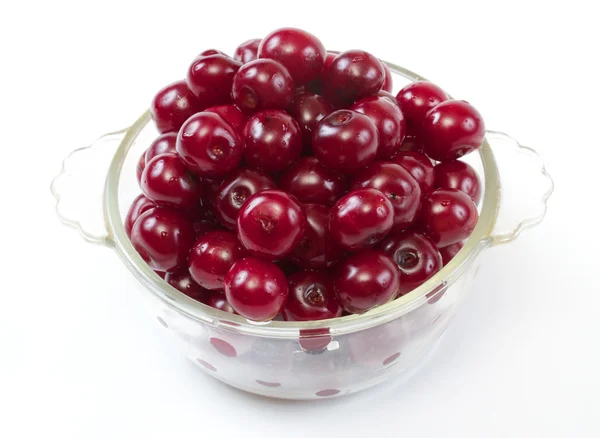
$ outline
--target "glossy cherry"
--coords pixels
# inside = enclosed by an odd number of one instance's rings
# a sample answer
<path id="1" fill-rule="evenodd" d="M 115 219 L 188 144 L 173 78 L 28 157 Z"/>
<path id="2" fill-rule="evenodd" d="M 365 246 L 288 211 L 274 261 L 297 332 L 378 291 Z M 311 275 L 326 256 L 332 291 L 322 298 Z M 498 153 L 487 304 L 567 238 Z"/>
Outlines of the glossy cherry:
<path id="1" fill-rule="evenodd" d="M 168 132 L 160 135 L 152 142 L 146 151 L 145 156 L 145 163 L 147 163 L 151 160 L 156 156 L 167 153 L 176 154 L 176 146 L 177 132 Z"/>
<path id="2" fill-rule="evenodd" d="M 385 71 L 381 61 L 369 53 L 361 50 L 349 50 L 336 56 L 328 70 L 328 74 L 324 87 L 326 95 L 334 101 L 338 101 L 350 104 L 362 98 L 376 94 L 381 89 L 385 79 Z"/>
<path id="3" fill-rule="evenodd" d="M 224 289 L 223 281 L 227 273 L 233 264 L 238 260 L 248 255 L 233 232 L 225 231 L 212 231 L 201 236 L 192 247 L 188 259 L 189 271 L 193 279 L 201 286 L 210 290 L 215 290 Z"/>
<path id="4" fill-rule="evenodd" d="M 285 110 L 291 102 L 293 97 L 294 87 L 293 79 L 287 69 L 280 63 L 271 59 L 257 59 L 244 65 L 239 69 L 234 78 L 231 94 L 234 102 L 244 113 L 250 114 L 260 110 L 269 109 L 278 109 Z"/>
<path id="5" fill-rule="evenodd" d="M 353 104 L 350 109 L 365 115 L 371 119 L 377 128 L 379 141 L 377 158 L 382 159 L 387 159 L 393 156 L 398 152 L 406 133 L 406 129 L 404 117 L 397 104 L 393 103 L 390 99 L 379 96 L 371 96 L 362 99 Z"/>
<path id="6" fill-rule="evenodd" d="M 405 231 L 389 235 L 378 247 L 394 261 L 400 272 L 400 282 L 399 295 L 404 295 L 420 285 L 430 278 L 442 268 L 442 258 L 436 246 L 426 235 L 412 231 Z"/>
<path id="7" fill-rule="evenodd" d="M 319 77 L 306 84 L 306 89 L 310 91 L 319 95 L 324 95 L 324 85 L 328 75 L 328 71 L 330 67 L 338 53 L 328 52 L 327 51 L 323 68 Z"/>
<path id="8" fill-rule="evenodd" d="M 238 237 L 243 246 L 254 255 L 271 260 L 278 260 L 290 253 L 301 241 L 307 226 L 306 215 L 295 198 L 284 192 L 277 190 L 266 190 L 251 196 L 240 209 L 237 221 L 237 229 Z"/>
<path id="9" fill-rule="evenodd" d="M 229 271 L 225 279 L 225 296 L 234 311 L 248 319 L 256 321 L 266 321 L 272 319 L 281 311 L 288 295 L 288 286 L 286 276 L 276 264 L 251 257 L 247 257 L 236 262 Z"/>
<path id="10" fill-rule="evenodd" d="M 464 242 L 459 242 L 440 248 L 439 251 L 441 255 L 443 263 L 443 266 L 446 266 L 456 255 L 464 246 Z"/>
<path id="11" fill-rule="evenodd" d="M 181 159 L 175 154 L 163 154 L 155 157 L 147 163 L 142 175 L 141 182 L 141 188 L 144 194 L 151 200 L 158 205 L 178 209 L 189 210 L 198 204 L 201 193 L 201 186 L 192 173 L 190 173 Z"/>
<path id="12" fill-rule="evenodd" d="M 306 204 L 303 206 L 307 219 L 307 228 L 300 242 L 294 249 L 288 258 L 298 266 L 309 269 L 318 269 L 331 267 L 342 257 L 343 251 L 333 243 L 330 238 L 329 225 L 329 208 L 323 205 L 313 204 Z"/>
<path id="13" fill-rule="evenodd" d="M 418 81 L 409 84 L 400 90 L 396 97 L 398 103 L 407 121 L 407 132 L 411 135 L 417 134 L 420 126 L 424 120 L 428 111 L 436 106 L 440 103 L 448 99 L 447 95 L 439 86 L 427 81 Z"/>
<path id="14" fill-rule="evenodd" d="M 198 102 L 196 98 L 188 88 L 185 81 L 181 80 L 173 83 L 160 90 L 152 100 L 150 108 L 151 114 L 158 130 L 160 133 L 178 131 L 181 126 L 190 116 L 203 109 L 202 105 Z"/>
<path id="15" fill-rule="evenodd" d="M 362 188 L 370 188 L 378 190 L 388 198 L 393 206 L 394 210 L 394 230 L 400 230 L 407 228 L 416 220 L 420 205 L 421 197 L 421 191 L 418 183 L 410 174 L 407 170 L 397 164 L 388 162 L 376 162 L 369 166 L 355 177 L 351 186 L 351 190 Z"/>
<path id="16" fill-rule="evenodd" d="M 214 55 L 221 55 L 227 57 L 228 57 L 228 55 L 222 51 L 221 51 L 217 49 L 208 49 L 201 52 L 200 52 L 196 58 L 204 57 Z"/>
<path id="17" fill-rule="evenodd" d="M 434 173 L 434 167 L 430 159 L 425 154 L 418 152 L 400 152 L 389 161 L 396 164 L 397 164 L 406 169 L 417 182 L 420 187 L 422 195 L 425 195 L 433 191 L 435 178 Z"/>
<path id="18" fill-rule="evenodd" d="M 478 212 L 475 204 L 471 198 L 463 192 L 455 189 L 437 189 L 423 199 L 422 210 L 420 218 L 420 227 L 432 240 L 438 247 L 444 247 L 461 241 L 467 238 L 476 226 L 478 219 Z"/>
<path id="19" fill-rule="evenodd" d="M 372 247 L 382 240 L 388 233 L 394 224 L 394 207 L 388 198 L 381 192 L 372 188 L 363 188 L 352 191 L 337 201 L 330 211 L 329 233 L 332 241 L 341 248 L 350 251 L 357 251 Z"/>
<path id="20" fill-rule="evenodd" d="M 223 292 L 215 291 L 206 291 L 208 292 L 202 302 L 207 305 L 216 309 L 226 312 L 234 314 L 236 313 L 227 300 Z"/>
<path id="21" fill-rule="evenodd" d="M 468 164 L 462 161 L 448 161 L 435 166 L 434 172 L 435 176 L 435 188 L 446 188 L 457 189 L 464 192 L 471 197 L 477 205 L 481 198 L 481 186 L 479 178 L 476 171 Z"/>
<path id="22" fill-rule="evenodd" d="M 483 141 L 485 134 L 485 124 L 479 112 L 467 102 L 456 100 L 448 100 L 441 103 L 428 112 L 422 124 L 422 138 L 424 150 L 428 156 L 437 161 L 448 161 L 455 160 L 479 148 Z"/>
<path id="23" fill-rule="evenodd" d="M 136 176 L 138 183 L 138 185 L 141 185 L 141 179 L 143 171 L 145 167 L 146 162 L 145 157 L 146 152 L 144 152 L 140 157 L 138 160 L 136 167 Z"/>
<path id="24" fill-rule="evenodd" d="M 326 116 L 333 112 L 333 108 L 324 97 L 310 92 L 302 92 L 296 94 L 288 110 L 289 114 L 297 121 L 302 131 L 305 149 L 309 150 L 312 143 L 312 139 L 313 133 L 318 123 Z"/>
<path id="25" fill-rule="evenodd" d="M 215 208 L 217 216 L 221 224 L 230 229 L 235 230 L 239 211 L 249 197 L 264 190 L 277 188 L 275 182 L 266 174 L 261 171 L 246 169 L 241 169 L 236 171 L 223 181 L 220 186 L 215 199 Z"/>
<path id="26" fill-rule="evenodd" d="M 327 205 L 332 205 L 345 193 L 347 186 L 346 179 L 343 175 L 328 168 L 321 164 L 316 157 L 303 157 L 298 160 L 287 169 L 281 176 L 279 180 L 279 185 L 281 189 L 293 195 L 302 203 L 311 203 Z"/>
<path id="27" fill-rule="evenodd" d="M 214 113 L 219 115 L 228 123 L 233 127 L 235 131 L 241 135 L 241 133 L 246 121 L 246 116 L 234 105 L 230 104 L 228 105 L 223 105 L 211 107 L 206 109 L 205 111 Z"/>
<path id="28" fill-rule="evenodd" d="M 167 272 L 186 265 L 187 255 L 194 241 L 194 232 L 191 222 L 185 214 L 168 208 L 158 207 L 145 212 L 135 221 L 131 234 L 131 243 L 140 255 L 152 269 Z"/>
<path id="29" fill-rule="evenodd" d="M 240 44 L 234 51 L 233 59 L 244 64 L 252 61 L 258 58 L 258 50 L 261 40 L 262 39 L 250 39 Z"/>
<path id="30" fill-rule="evenodd" d="M 423 152 L 423 148 L 422 141 L 418 138 L 414 136 L 407 135 L 404 140 L 400 147 L 400 152 Z"/>
<path id="31" fill-rule="evenodd" d="M 242 64 L 230 57 L 219 54 L 197 57 L 190 66 L 187 73 L 186 82 L 189 89 L 195 96 L 200 103 L 205 107 L 224 104 L 230 102 L 230 94 L 234 76 Z"/>
<path id="32" fill-rule="evenodd" d="M 386 303 L 395 298 L 400 286 L 400 275 L 396 266 L 389 256 L 378 250 L 369 250 L 354 255 L 339 264 L 335 274 L 334 283 L 334 289 L 338 297 L 340 304 L 344 310 L 350 313 L 362 313 L 372 308 Z"/>
<path id="33" fill-rule="evenodd" d="M 177 152 L 190 170 L 201 177 L 216 178 L 222 177 L 238 166 L 242 158 L 243 148 L 243 142 L 233 127 L 220 116 L 211 112 L 200 112 L 189 118 L 180 129 L 177 140 Z"/>
<path id="34" fill-rule="evenodd" d="M 131 237 L 131 231 L 134 224 L 140 215 L 149 210 L 153 208 L 156 208 L 156 204 L 147 198 L 144 194 L 140 194 L 135 198 L 130 207 L 127 214 L 124 225 L 128 237 Z"/>
<path id="35" fill-rule="evenodd" d="M 258 57 L 274 59 L 284 65 L 288 70 L 293 79 L 296 86 L 301 86 L 314 79 L 319 76 L 325 63 L 326 51 L 324 46 L 318 38 L 308 32 L 294 28 L 281 28 L 269 34 L 261 41 L 258 52 Z"/>
<path id="36" fill-rule="evenodd" d="M 298 124 L 290 115 L 283 111 L 277 110 L 264 110 L 255 114 L 248 119 L 243 131 L 243 135 L 245 143 L 244 156 L 246 162 L 249 166 L 259 168 L 271 172 L 281 171 L 299 158 L 302 152 L 302 133 Z"/>
<path id="37" fill-rule="evenodd" d="M 290 276 L 288 280 L 289 295 L 282 312 L 284 320 L 289 321 L 310 321 L 327 319 L 339 317 L 342 313 L 342 309 L 335 294 L 332 280 L 327 274 L 310 271 L 302 271 Z"/>
<path id="38" fill-rule="evenodd" d="M 166 273 L 164 280 L 169 284 L 186 295 L 198 301 L 203 302 L 209 291 L 203 288 L 195 282 L 186 268 L 183 268 L 176 271 Z"/>
<path id="39" fill-rule="evenodd" d="M 391 71 L 385 62 L 381 61 L 382 65 L 384 69 L 385 74 L 385 78 L 382 86 L 382 90 L 386 92 L 391 93 L 393 90 L 393 76 Z"/>
<path id="40" fill-rule="evenodd" d="M 376 157 L 378 150 L 378 131 L 374 123 L 365 115 L 349 110 L 337 110 L 321 120 L 313 134 L 313 152 L 322 164 L 337 171 L 348 174 L 354 173 L 371 163 Z"/>

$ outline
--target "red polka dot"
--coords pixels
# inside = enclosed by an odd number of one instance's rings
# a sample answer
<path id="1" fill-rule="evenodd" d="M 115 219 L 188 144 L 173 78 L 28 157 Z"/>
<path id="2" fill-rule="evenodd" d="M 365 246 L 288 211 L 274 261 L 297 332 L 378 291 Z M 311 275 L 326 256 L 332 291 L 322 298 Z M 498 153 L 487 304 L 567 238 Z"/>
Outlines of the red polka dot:
<path id="1" fill-rule="evenodd" d="M 222 339 L 216 338 L 210 338 L 210 342 L 217 351 L 224 355 L 228 357 L 236 357 L 237 355 L 235 348 L 230 344 Z"/>
<path id="2" fill-rule="evenodd" d="M 166 322 L 160 317 L 157 317 L 158 322 L 163 326 L 163 327 L 168 328 L 168 326 Z"/>
<path id="3" fill-rule="evenodd" d="M 440 285 L 435 289 L 427 294 L 426 295 L 429 304 L 433 304 L 437 302 L 442 298 L 446 291 L 446 284 L 441 284 L 443 285 Z"/>
<path id="4" fill-rule="evenodd" d="M 386 366 L 390 364 L 400 357 L 401 353 L 399 352 L 396 353 L 390 356 L 383 361 L 383 365 Z"/>
<path id="5" fill-rule="evenodd" d="M 256 380 L 256 384 L 257 383 L 264 386 L 273 388 L 280 387 L 281 385 L 280 383 L 276 382 L 267 382 L 259 380 Z"/>
<path id="6" fill-rule="evenodd" d="M 340 390 L 336 389 L 326 389 L 316 392 L 317 397 L 318 396 L 323 397 L 333 396 L 336 395 L 340 393 Z"/>
<path id="7" fill-rule="evenodd" d="M 332 340 L 332 338 L 329 334 L 329 328 L 324 328 L 322 329 L 308 329 L 300 331 L 300 336 L 299 343 L 301 347 L 304 351 L 311 352 L 319 352 L 325 350 L 329 344 Z"/>
<path id="8" fill-rule="evenodd" d="M 200 364 L 204 366 L 206 368 L 212 371 L 216 372 L 217 370 L 214 366 L 207 362 L 199 358 L 197 358 L 196 361 Z"/>

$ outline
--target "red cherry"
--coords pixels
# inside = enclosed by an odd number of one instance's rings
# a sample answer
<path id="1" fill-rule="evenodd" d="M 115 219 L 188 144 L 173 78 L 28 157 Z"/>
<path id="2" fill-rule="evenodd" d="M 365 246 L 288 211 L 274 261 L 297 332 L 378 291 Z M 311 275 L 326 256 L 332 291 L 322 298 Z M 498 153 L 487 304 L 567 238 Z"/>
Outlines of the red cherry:
<path id="1" fill-rule="evenodd" d="M 329 231 L 332 241 L 345 250 L 354 251 L 365 249 L 374 246 L 386 236 L 394 224 L 394 207 L 388 198 L 380 191 L 370 188 L 363 188 L 351 192 L 338 200 L 331 210 L 330 215 Z"/>
<path id="2" fill-rule="evenodd" d="M 421 191 L 418 183 L 410 174 L 407 170 L 396 164 L 387 162 L 377 162 L 370 165 L 356 176 L 351 186 L 351 190 L 362 188 L 370 188 L 375 189 L 383 193 L 390 201 L 394 209 L 394 229 L 398 231 L 407 228 L 416 220 L 420 205 L 421 199 Z"/>
<path id="3" fill-rule="evenodd" d="M 403 295 L 411 291 L 422 284 L 436 273 L 442 268 L 442 258 L 434 243 L 426 235 L 410 231 L 404 231 L 389 236 L 381 243 L 380 249 L 392 259 L 396 264 L 400 272 L 400 282 L 399 295 Z"/>
<path id="4" fill-rule="evenodd" d="M 227 57 L 229 56 L 225 53 L 219 50 L 215 49 L 207 49 L 200 53 L 196 58 L 196 59 L 199 58 L 214 55 L 221 55 Z"/>
<path id="5" fill-rule="evenodd" d="M 175 154 L 164 154 L 154 157 L 151 161 L 147 163 L 142 175 L 141 186 L 143 193 L 151 200 L 158 205 L 178 209 L 189 210 L 198 204 L 201 193 L 201 187 L 192 174 L 188 170 L 180 158 Z"/>
<path id="6" fill-rule="evenodd" d="M 424 120 L 428 111 L 436 106 L 440 103 L 448 99 L 447 94 L 440 88 L 431 82 L 425 81 L 418 81 L 407 85 L 399 91 L 396 97 L 398 103 L 407 121 L 407 128 L 409 135 L 415 135 L 418 131 L 420 126 Z"/>
<path id="7" fill-rule="evenodd" d="M 233 263 L 247 255 L 247 254 L 234 234 L 227 231 L 212 231 L 199 238 L 193 246 L 188 257 L 189 263 L 189 271 L 193 279 L 201 286 L 210 290 L 215 290 L 224 289 L 223 280 Z"/>
<path id="8" fill-rule="evenodd" d="M 226 298 L 224 293 L 216 291 L 207 291 L 206 296 L 202 302 L 207 305 L 214 308 L 225 312 L 234 314 L 236 313 L 228 302 Z"/>
<path id="9" fill-rule="evenodd" d="M 379 143 L 377 157 L 380 159 L 387 159 L 395 155 L 399 150 L 401 144 L 404 139 L 406 130 L 404 118 L 397 104 L 384 97 L 372 96 L 360 100 L 352 105 L 350 109 L 365 115 L 371 119 L 377 128 L 378 132 Z"/>
<path id="10" fill-rule="evenodd" d="M 257 170 L 241 169 L 236 171 L 222 182 L 216 196 L 215 203 L 216 213 L 221 224 L 230 229 L 236 230 L 236 222 L 240 209 L 249 197 L 264 190 L 277 188 L 275 182 L 266 174 Z"/>
<path id="11" fill-rule="evenodd" d="M 313 152 L 322 164 L 336 171 L 349 174 L 354 173 L 363 168 L 376 158 L 378 146 L 378 133 L 375 124 L 365 115 L 349 110 L 339 110 L 330 114 L 320 121 L 313 135 Z"/>
<path id="12" fill-rule="evenodd" d="M 283 272 L 273 263 L 249 257 L 237 261 L 230 269 L 225 279 L 225 296 L 232 308 L 239 314 L 251 320 L 260 321 L 266 321 L 275 317 L 282 309 L 288 294 L 287 280 Z"/>
<path id="13" fill-rule="evenodd" d="M 424 198 L 422 208 L 420 223 L 421 228 L 431 239 L 439 247 L 444 247 L 461 241 L 467 238 L 476 226 L 478 219 L 478 212 L 476 206 L 471 198 L 463 192 L 453 189 L 437 189 Z"/>
<path id="14" fill-rule="evenodd" d="M 377 250 L 371 250 L 353 255 L 338 266 L 334 282 L 334 288 L 343 309 L 351 313 L 362 313 L 372 308 L 386 303 L 395 298 L 400 285 L 400 276 L 397 268 L 392 260 L 388 256 Z"/>
<path id="15" fill-rule="evenodd" d="M 456 255 L 464 246 L 464 242 L 459 242 L 440 248 L 439 251 L 441 255 L 443 263 L 443 266 L 446 266 Z"/>
<path id="16" fill-rule="evenodd" d="M 334 318 L 341 316 L 342 310 L 335 295 L 332 280 L 326 274 L 309 271 L 303 271 L 292 275 L 288 281 L 289 295 L 282 313 L 285 321 L 310 321 Z"/>
<path id="17" fill-rule="evenodd" d="M 251 39 L 242 43 L 236 48 L 234 52 L 233 59 L 244 64 L 245 64 L 258 58 L 258 50 L 261 40 L 262 39 Z"/>
<path id="18" fill-rule="evenodd" d="M 320 40 L 313 35 L 300 29 L 290 28 L 283 28 L 275 31 L 266 36 L 262 41 L 259 47 L 258 54 L 258 58 L 269 58 L 278 61 L 286 67 L 293 79 L 296 86 L 300 86 L 318 77 L 323 69 L 326 55 L 326 51 Z"/>
<path id="19" fill-rule="evenodd" d="M 244 126 L 246 122 L 246 118 L 244 114 L 234 105 L 224 105 L 211 107 L 206 109 L 205 112 L 211 112 L 217 114 L 223 118 L 227 123 L 229 123 L 234 130 L 241 135 Z"/>
<path id="20" fill-rule="evenodd" d="M 239 69 L 234 78 L 231 94 L 234 102 L 244 113 L 250 114 L 260 110 L 269 109 L 278 109 L 285 110 L 291 102 L 293 97 L 294 85 L 293 80 L 288 71 L 282 64 L 270 59 L 257 59 L 244 65 Z"/>
<path id="21" fill-rule="evenodd" d="M 164 133 L 159 136 L 152 142 L 148 148 L 145 153 L 145 163 L 147 163 L 151 160 L 156 156 L 167 153 L 176 154 L 176 146 L 177 132 L 167 132 L 169 133 Z"/>
<path id="22" fill-rule="evenodd" d="M 338 53 L 328 52 L 327 51 L 323 68 L 319 77 L 306 84 L 306 88 L 310 91 L 319 95 L 323 95 L 324 88 L 324 84 L 326 80 L 328 75 L 328 71 L 330 67 Z"/>
<path id="23" fill-rule="evenodd" d="M 342 256 L 342 251 L 332 243 L 329 237 L 329 208 L 325 206 L 316 204 L 305 204 L 304 209 L 307 219 L 307 229 L 302 239 L 290 255 L 290 259 L 298 266 L 309 269 L 317 269 L 330 267 L 336 263 Z"/>
<path id="24" fill-rule="evenodd" d="M 198 219 L 193 221 L 194 234 L 197 239 L 209 232 L 217 229 L 216 225 L 208 221 L 202 219 Z"/>
<path id="25" fill-rule="evenodd" d="M 282 258 L 288 254 L 298 245 L 304 234 L 307 224 L 306 216 L 299 204 L 292 196 L 284 192 L 276 190 L 266 190 L 251 196 L 241 208 L 237 220 L 237 231 L 239 239 L 243 246 L 253 254 L 271 260 L 276 260 Z"/>
<path id="26" fill-rule="evenodd" d="M 417 152 L 400 152 L 389 161 L 396 164 L 397 164 L 406 169 L 417 182 L 420 187 L 422 195 L 425 195 L 433 191 L 435 178 L 434 173 L 434 167 L 430 159 L 424 154 Z"/>
<path id="27" fill-rule="evenodd" d="M 391 93 L 393 90 L 393 75 L 391 71 L 385 62 L 381 61 L 382 65 L 384 69 L 385 74 L 385 78 L 382 86 L 382 90 Z"/>
<path id="28" fill-rule="evenodd" d="M 287 113 L 277 110 L 265 110 L 255 114 L 249 118 L 244 128 L 243 134 L 245 142 L 244 156 L 247 164 L 251 166 L 263 169 L 269 172 L 281 171 L 299 158 L 302 152 L 302 134 L 298 123 Z"/>
<path id="29" fill-rule="evenodd" d="M 464 101 L 448 100 L 441 103 L 428 112 L 422 124 L 422 139 L 425 153 L 436 161 L 449 161 L 457 159 L 479 148 L 484 140 L 485 132 L 485 124 L 479 112 L 472 106 Z"/>
<path id="30" fill-rule="evenodd" d="M 238 166 L 241 160 L 243 151 L 243 142 L 231 125 L 218 115 L 210 112 L 201 112 L 189 118 L 180 129 L 177 140 L 177 151 L 189 169 L 201 177 L 216 178 L 222 177 Z"/>
<path id="31" fill-rule="evenodd" d="M 188 118 L 203 108 L 188 88 L 185 81 L 181 80 L 173 83 L 160 90 L 153 99 L 150 107 L 151 115 L 160 133 L 177 131 Z"/>
<path id="32" fill-rule="evenodd" d="M 167 283 L 191 298 L 201 302 L 205 299 L 208 291 L 197 284 L 192 278 L 187 269 L 183 268 L 176 271 L 166 273 L 164 278 Z"/>
<path id="33" fill-rule="evenodd" d="M 423 153 L 423 146 L 421 141 L 416 137 L 407 135 L 404 140 L 400 147 L 400 152 L 418 152 Z"/>
<path id="34" fill-rule="evenodd" d="M 364 97 L 370 96 L 375 94 L 381 89 L 385 79 L 385 70 L 380 60 L 367 52 L 359 50 L 351 50 L 341 53 L 334 59 L 328 70 L 327 80 L 325 82 L 325 88 L 326 96 L 330 96 L 333 102 L 339 101 L 350 104 Z"/>
<path id="35" fill-rule="evenodd" d="M 329 169 L 323 165 L 314 157 L 303 157 L 298 160 L 287 169 L 279 179 L 279 184 L 281 189 L 293 195 L 302 203 L 311 203 L 328 205 L 332 205 L 341 196 L 345 193 L 347 185 L 345 177 L 338 173 Z"/>
<path id="36" fill-rule="evenodd" d="M 471 197 L 477 205 L 481 198 L 481 186 L 479 178 L 476 171 L 467 163 L 460 161 L 447 161 L 449 162 L 439 163 L 435 168 L 435 188 L 446 188 L 457 189 L 464 192 Z"/>
<path id="37" fill-rule="evenodd" d="M 240 67 L 241 63 L 227 56 L 216 54 L 215 55 L 203 56 L 196 58 L 189 67 L 187 74 L 186 82 L 189 89 L 203 106 L 206 107 L 228 103 L 230 99 L 230 93 L 234 76 Z"/>
<path id="38" fill-rule="evenodd" d="M 174 270 L 181 266 L 185 266 L 188 253 L 194 241 L 194 234 L 191 222 L 183 213 L 163 207 L 159 207 L 145 212 L 135 221 L 131 234 L 131 243 L 140 255 L 152 269 L 164 272 Z"/>
<path id="39" fill-rule="evenodd" d="M 378 92 L 377 93 L 375 96 L 386 98 L 392 102 L 395 105 L 399 107 L 398 103 L 394 95 L 389 92 L 382 89 Z"/>
<path id="40" fill-rule="evenodd" d="M 312 139 L 313 133 L 318 123 L 326 116 L 330 114 L 333 110 L 332 106 L 327 102 L 325 98 L 316 94 L 309 92 L 302 92 L 295 95 L 288 111 L 293 118 L 298 122 L 303 134 L 303 140 L 305 148 L 309 149 L 312 144 Z"/>
<path id="41" fill-rule="evenodd" d="M 141 185 L 141 180 L 142 174 L 146 164 L 145 155 L 145 151 L 140 157 L 136 166 L 136 176 L 138 183 L 138 185 Z"/>
<path id="42" fill-rule="evenodd" d="M 149 210 L 156 207 L 156 204 L 150 200 L 144 195 L 140 194 L 135 198 L 130 207 L 128 212 L 124 223 L 127 236 L 131 238 L 131 231 L 134 224 L 140 215 Z"/>

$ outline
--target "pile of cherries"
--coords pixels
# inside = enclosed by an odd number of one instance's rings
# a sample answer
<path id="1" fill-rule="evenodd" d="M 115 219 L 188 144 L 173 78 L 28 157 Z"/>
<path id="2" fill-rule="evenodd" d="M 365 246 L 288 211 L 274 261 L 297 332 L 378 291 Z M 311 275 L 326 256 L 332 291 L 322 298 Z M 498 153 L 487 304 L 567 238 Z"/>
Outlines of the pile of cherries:
<path id="1" fill-rule="evenodd" d="M 393 97 L 391 71 L 377 58 L 363 50 L 329 53 L 315 36 L 299 29 L 283 28 L 263 38 L 243 42 L 231 57 L 218 50 L 203 51 L 191 62 L 186 78 L 161 89 L 152 101 L 151 114 L 160 134 L 140 158 L 137 175 L 143 193 L 134 200 L 124 223 L 133 245 L 144 260 L 172 286 L 204 304 L 260 322 L 279 317 L 289 321 L 321 320 L 366 311 L 411 291 L 440 270 L 458 251 L 477 223 L 480 182 L 474 169 L 458 159 L 478 148 L 483 141 L 485 128 L 480 114 L 466 101 L 450 100 L 443 90 L 429 82 L 412 82 Z"/>

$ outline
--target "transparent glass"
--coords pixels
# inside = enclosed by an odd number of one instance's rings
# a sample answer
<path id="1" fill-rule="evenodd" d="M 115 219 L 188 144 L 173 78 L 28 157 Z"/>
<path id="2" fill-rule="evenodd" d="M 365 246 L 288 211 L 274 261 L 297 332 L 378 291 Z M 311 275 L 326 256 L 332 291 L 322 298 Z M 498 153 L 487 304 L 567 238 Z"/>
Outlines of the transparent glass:
<path id="1" fill-rule="evenodd" d="M 113 249 L 137 279 L 151 315 L 177 339 L 189 359 L 219 380 L 246 391 L 271 397 L 290 399 L 316 399 L 353 393 L 390 379 L 407 379 L 429 358 L 469 290 L 483 250 L 513 240 L 521 231 L 538 223 L 543 219 L 553 184 L 538 155 L 503 133 L 487 132 L 485 141 L 479 151 L 464 158 L 482 175 L 484 194 L 477 226 L 463 248 L 451 262 L 428 281 L 410 293 L 364 314 L 328 320 L 302 323 L 276 321 L 257 323 L 211 308 L 193 300 L 168 285 L 147 266 L 132 247 L 125 233 L 123 222 L 130 203 L 140 191 L 134 174 L 138 159 L 157 134 L 147 111 L 130 128 L 104 136 L 88 147 L 76 150 L 66 158 L 61 171 L 52 184 L 58 216 L 67 224 L 76 227 L 88 241 L 105 245 Z M 423 78 L 398 66 L 388 63 L 394 74 L 395 89 Z"/>

